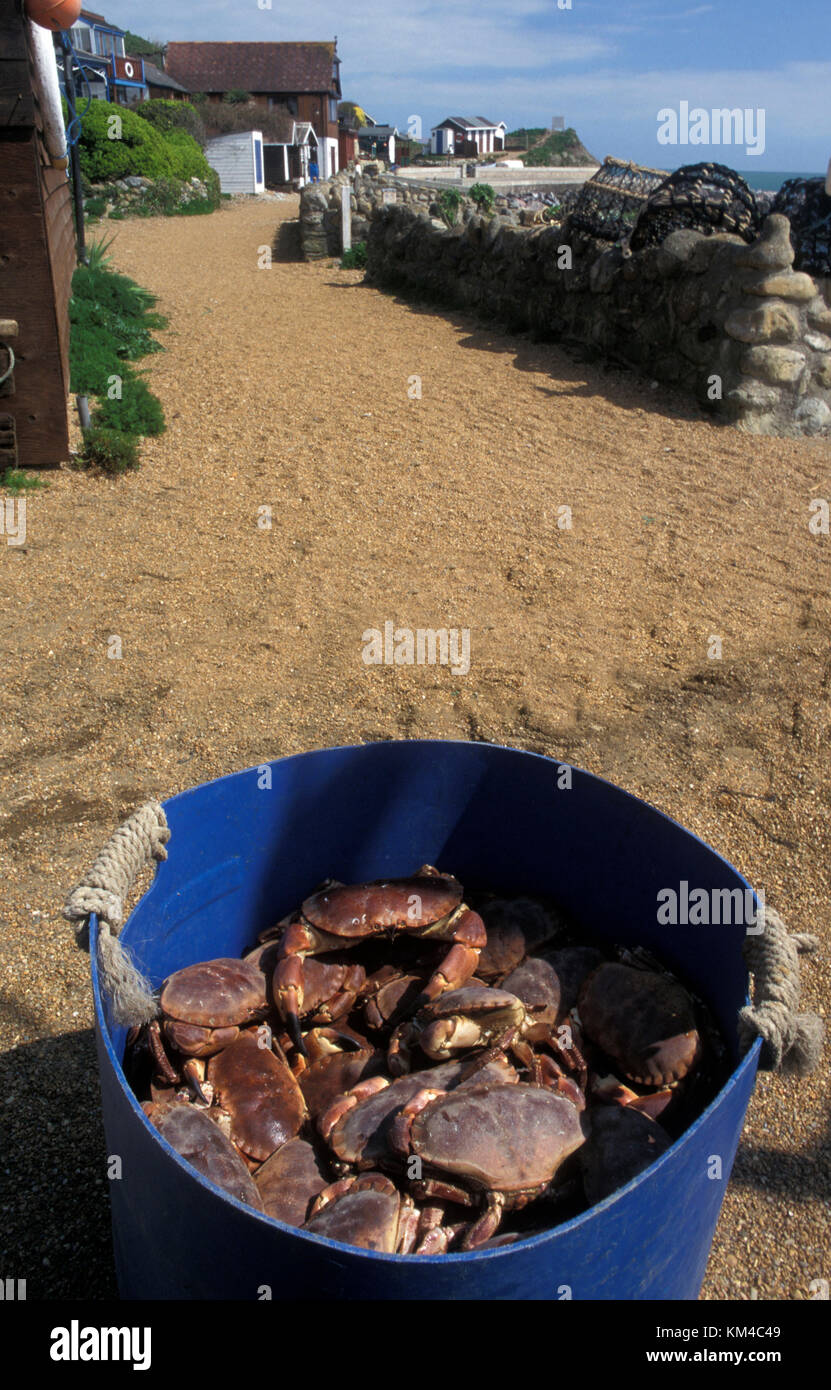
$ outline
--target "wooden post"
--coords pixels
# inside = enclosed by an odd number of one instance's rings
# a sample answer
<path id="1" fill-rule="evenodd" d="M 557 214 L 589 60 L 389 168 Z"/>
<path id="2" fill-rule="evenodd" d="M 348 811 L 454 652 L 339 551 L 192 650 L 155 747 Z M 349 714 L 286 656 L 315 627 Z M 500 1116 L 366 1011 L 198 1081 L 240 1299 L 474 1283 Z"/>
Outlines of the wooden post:
<path id="1" fill-rule="evenodd" d="M 344 253 L 352 247 L 351 235 L 351 184 L 345 183 L 341 189 L 342 247 Z"/>

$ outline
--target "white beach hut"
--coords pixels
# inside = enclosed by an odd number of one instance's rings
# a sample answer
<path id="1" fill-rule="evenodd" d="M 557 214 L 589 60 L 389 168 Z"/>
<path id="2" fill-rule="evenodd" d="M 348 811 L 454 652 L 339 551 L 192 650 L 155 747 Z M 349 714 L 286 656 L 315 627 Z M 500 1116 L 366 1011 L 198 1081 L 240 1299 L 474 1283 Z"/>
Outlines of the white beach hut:
<path id="1" fill-rule="evenodd" d="M 256 131 L 233 133 L 210 140 L 204 151 L 208 162 L 219 174 L 222 193 L 238 194 L 242 193 L 253 194 L 263 192 L 265 188 L 262 132 Z"/>

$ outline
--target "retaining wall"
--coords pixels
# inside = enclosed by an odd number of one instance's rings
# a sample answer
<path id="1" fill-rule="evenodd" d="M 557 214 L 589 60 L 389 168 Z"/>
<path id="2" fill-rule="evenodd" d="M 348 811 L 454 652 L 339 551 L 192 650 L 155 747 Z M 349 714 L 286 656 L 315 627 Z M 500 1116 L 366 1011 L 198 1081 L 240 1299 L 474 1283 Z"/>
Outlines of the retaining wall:
<path id="1" fill-rule="evenodd" d="M 540 336 L 575 343 L 687 391 L 717 417 L 755 433 L 817 434 L 831 431 L 831 279 L 820 281 L 794 270 L 789 221 L 781 215 L 769 215 L 757 240 L 749 244 L 732 235 L 707 235 L 688 230 L 673 232 L 661 245 L 626 256 L 619 248 L 605 249 L 568 231 L 568 224 L 537 229 L 516 226 L 501 216 L 484 218 L 466 208 L 462 225 L 449 231 L 407 206 L 379 206 L 369 221 L 367 279 L 376 285 L 465 309 L 518 330 L 531 329 Z"/>

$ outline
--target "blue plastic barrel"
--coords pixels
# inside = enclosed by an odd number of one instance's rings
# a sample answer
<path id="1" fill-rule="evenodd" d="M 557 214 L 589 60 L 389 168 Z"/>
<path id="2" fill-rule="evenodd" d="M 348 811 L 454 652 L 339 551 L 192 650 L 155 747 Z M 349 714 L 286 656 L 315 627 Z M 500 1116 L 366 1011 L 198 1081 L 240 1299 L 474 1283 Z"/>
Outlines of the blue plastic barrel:
<path id="1" fill-rule="evenodd" d="M 225 1195 L 186 1164 L 148 1122 L 122 1074 L 125 1030 L 112 1025 L 96 971 L 97 922 L 92 921 L 92 965 L 107 1152 L 122 1159 L 121 1177 L 110 1184 L 117 1276 L 122 1297 L 133 1299 L 299 1298 L 336 1299 L 696 1299 L 754 1083 L 760 1044 L 739 1059 L 735 1018 L 747 995 L 742 926 L 659 926 L 658 892 L 683 882 L 704 890 L 750 888 L 736 870 L 710 847 L 646 803 L 583 771 L 572 769 L 569 788 L 563 765 L 534 754 L 478 742 L 402 741 L 316 751 L 289 757 L 185 791 L 164 804 L 171 831 L 169 857 L 123 929 L 122 940 L 155 985 L 180 967 L 208 958 L 237 955 L 327 875 L 349 882 L 408 874 L 425 861 L 451 871 L 466 885 L 512 894 L 550 894 L 596 938 L 652 948 L 705 998 L 727 1038 L 734 1071 L 709 1108 L 649 1170 L 590 1211 L 540 1236 L 502 1248 L 427 1258 L 383 1255 L 354 1248 L 281 1225 Z M 721 1158 L 722 1178 L 713 1180 L 712 1156 Z"/>

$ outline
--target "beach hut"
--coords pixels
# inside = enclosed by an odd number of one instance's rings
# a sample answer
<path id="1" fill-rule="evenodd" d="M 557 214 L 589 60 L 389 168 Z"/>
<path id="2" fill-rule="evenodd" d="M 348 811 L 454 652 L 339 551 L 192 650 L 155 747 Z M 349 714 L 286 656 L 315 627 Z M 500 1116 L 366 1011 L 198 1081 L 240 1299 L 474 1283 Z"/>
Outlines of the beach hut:
<path id="1" fill-rule="evenodd" d="M 255 194 L 265 191 L 263 147 L 263 133 L 255 130 L 217 137 L 209 141 L 205 149 L 205 155 L 208 162 L 219 174 L 222 193 Z"/>

